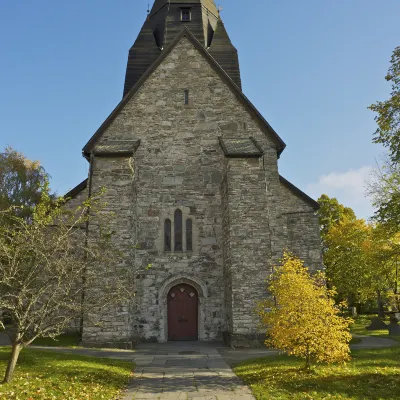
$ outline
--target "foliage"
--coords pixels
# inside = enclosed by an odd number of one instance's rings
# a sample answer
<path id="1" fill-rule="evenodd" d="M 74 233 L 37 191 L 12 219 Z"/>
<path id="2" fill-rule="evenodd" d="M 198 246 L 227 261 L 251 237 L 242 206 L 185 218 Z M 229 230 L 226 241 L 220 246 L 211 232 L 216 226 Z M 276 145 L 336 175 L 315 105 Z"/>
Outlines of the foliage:
<path id="1" fill-rule="evenodd" d="M 326 236 L 326 241 L 328 248 L 324 256 L 324 260 L 326 267 L 327 278 L 329 283 L 337 288 L 339 299 L 346 299 L 351 298 L 356 302 L 364 301 L 375 295 L 375 291 L 369 287 L 368 283 L 371 279 L 371 275 L 375 272 L 371 268 L 367 252 L 371 235 L 371 226 L 361 219 L 351 220 L 346 219 L 341 221 L 336 225 L 332 227 Z"/>
<path id="2" fill-rule="evenodd" d="M 379 222 L 389 225 L 393 230 L 400 231 L 400 140 L 400 47 L 396 47 L 392 55 L 390 67 L 385 79 L 391 83 L 392 89 L 391 94 L 389 99 L 383 102 L 379 101 L 369 107 L 373 111 L 378 114 L 375 118 L 378 125 L 374 138 L 374 142 L 382 144 L 389 149 L 389 157 L 383 162 L 383 166 L 377 169 L 375 178 L 370 185 L 369 191 L 373 198 L 374 205 L 377 210 L 374 217 Z"/>
<path id="3" fill-rule="evenodd" d="M 312 275 L 299 259 L 285 253 L 283 265 L 274 272 L 269 282 L 269 290 L 278 302 L 276 306 L 272 300 L 266 300 L 260 304 L 259 313 L 262 323 L 266 327 L 269 338 L 266 342 L 267 345 L 283 351 L 290 355 L 294 355 L 306 359 L 306 368 L 310 368 L 311 362 L 322 363 L 322 362 L 331 363 L 349 360 L 349 344 L 351 337 L 349 330 L 349 326 L 352 320 L 340 316 L 340 312 L 333 299 L 335 292 L 326 288 L 324 275 L 320 273 Z"/>
<path id="4" fill-rule="evenodd" d="M 374 142 L 382 144 L 389 149 L 391 161 L 395 163 L 400 162 L 400 46 L 393 51 L 390 68 L 385 78 L 391 85 L 392 89 L 390 98 L 384 102 L 379 101 L 369 107 L 374 112 L 378 114 L 375 118 L 378 125 L 378 128 L 375 134 Z"/>
<path id="5" fill-rule="evenodd" d="M 375 170 L 374 175 L 368 185 L 367 192 L 372 197 L 373 205 L 376 210 L 373 219 L 379 223 L 387 225 L 393 232 L 400 231 L 400 163 L 393 163 L 389 158 L 384 158 L 381 166 L 378 166 Z"/>
<path id="6" fill-rule="evenodd" d="M 67 327 L 81 318 L 92 318 L 92 323 L 97 323 L 94 317 L 104 310 L 111 312 L 130 298 L 131 294 L 128 288 L 130 280 L 129 271 L 118 265 L 118 255 L 112 242 L 112 234 L 104 229 L 100 215 L 102 205 L 100 199 L 95 196 L 74 210 L 68 212 L 62 199 L 55 202 L 51 200 L 45 185 L 41 200 L 35 208 L 31 220 L 14 216 L 12 211 L 0 213 L 0 309 L 10 315 L 13 321 L 12 328 L 7 330 L 13 344 L 13 351 L 5 379 L 6 383 L 11 380 L 19 352 L 41 336 L 53 338 L 61 334 Z M 86 235 L 85 224 L 89 216 L 89 207 L 92 215 L 97 214 L 98 232 L 92 233 L 90 239 Z M 12 219 L 12 224 L 2 223 L 3 219 Z"/>
<path id="7" fill-rule="evenodd" d="M 337 287 L 339 299 L 352 299 L 356 302 L 364 302 L 377 296 L 382 310 L 384 297 L 397 286 L 395 273 L 397 260 L 400 248 L 400 234 L 394 234 L 384 225 L 377 225 L 367 224 L 363 219 L 344 219 L 332 227 L 326 236 L 327 250 L 324 256 L 328 281 L 331 285 Z"/>
<path id="8" fill-rule="evenodd" d="M 339 203 L 336 198 L 331 198 L 325 194 L 322 194 L 318 200 L 318 203 L 320 207 L 317 213 L 319 220 L 320 227 L 321 233 L 323 240 L 331 228 L 341 221 L 345 218 L 352 220 L 356 218 L 354 211 L 350 208 L 346 207 Z"/>
<path id="9" fill-rule="evenodd" d="M 38 161 L 32 161 L 28 159 L 22 154 L 14 150 L 8 146 L 0 155 L 0 210 L 6 210 L 13 206 L 18 215 L 24 217 L 30 217 L 36 204 L 40 201 L 42 192 L 44 185 L 48 180 L 48 175 Z"/>
<path id="10" fill-rule="evenodd" d="M 359 350 L 352 352 L 352 361 L 344 365 L 325 365 L 320 367 L 311 374 L 300 373 L 301 360 L 286 356 L 269 357 L 245 362 L 236 367 L 234 371 L 246 384 L 250 385 L 257 400 L 267 400 L 271 399 L 278 400 L 324 400 L 328 399 L 339 400 L 370 399 L 368 400 L 396 399 L 400 398 L 400 368 L 399 364 L 400 354 L 400 347 L 395 348 Z"/>
<path id="11" fill-rule="evenodd" d="M 7 385 L 0 386 L 0 399 L 15 400 L 29 399 L 34 400 L 50 400 L 57 399 L 80 400 L 88 399 L 93 400 L 115 399 L 127 384 L 130 378 L 132 367 L 132 362 L 103 359 L 67 354 L 61 354 L 33 349 L 26 349 L 21 355 L 19 367 L 15 374 L 13 382 Z M 0 348 L 0 373 L 4 373 L 10 353 L 10 348 Z"/>

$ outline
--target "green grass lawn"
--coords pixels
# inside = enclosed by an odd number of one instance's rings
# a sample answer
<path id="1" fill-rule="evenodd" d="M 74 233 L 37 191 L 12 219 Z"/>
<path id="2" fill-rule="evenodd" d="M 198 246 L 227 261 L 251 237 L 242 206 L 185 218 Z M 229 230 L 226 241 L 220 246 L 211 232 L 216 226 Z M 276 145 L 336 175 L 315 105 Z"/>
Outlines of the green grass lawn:
<path id="1" fill-rule="evenodd" d="M 0 400 L 51 400 L 55 399 L 70 400 L 82 400 L 86 399 L 95 400 L 110 400 L 118 398 L 121 389 L 125 388 L 130 378 L 133 364 L 129 362 L 65 354 L 60 354 L 48 351 L 43 351 L 29 348 L 22 351 L 15 373 L 14 380 L 8 385 L 0 385 Z M 4 375 L 10 351 L 10 348 L 0 347 L 0 370 L 1 380 Z"/>
<path id="2" fill-rule="evenodd" d="M 358 400 L 364 399 L 375 400 L 385 399 L 389 400 L 400 399 L 400 347 L 384 349 L 359 350 L 353 352 L 353 360 L 345 365 L 336 365 L 332 366 L 320 365 L 311 373 L 300 371 L 305 362 L 289 356 L 280 356 L 248 361 L 240 364 L 235 369 L 235 373 L 244 380 L 246 384 L 250 385 L 257 400 L 300 400 L 307 399 L 318 400 L 327 399 Z"/>
<path id="3" fill-rule="evenodd" d="M 385 338 L 389 338 L 400 342 L 400 336 L 389 336 L 389 333 L 387 329 L 385 330 L 370 331 L 365 328 L 369 326 L 372 318 L 377 317 L 377 315 L 360 315 L 355 319 L 355 323 L 351 327 L 351 333 L 354 334 L 364 335 L 369 336 L 373 336 Z M 384 322 L 388 325 L 389 320 Z"/>

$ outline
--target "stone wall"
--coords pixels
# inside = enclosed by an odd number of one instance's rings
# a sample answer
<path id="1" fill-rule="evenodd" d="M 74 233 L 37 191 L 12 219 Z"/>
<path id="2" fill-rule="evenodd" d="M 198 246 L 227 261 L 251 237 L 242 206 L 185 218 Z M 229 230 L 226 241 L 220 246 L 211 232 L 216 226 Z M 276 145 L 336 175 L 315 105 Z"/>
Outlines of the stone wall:
<path id="1" fill-rule="evenodd" d="M 93 172 L 88 184 L 93 195 L 105 188 L 105 193 L 101 196 L 101 201 L 104 205 L 98 215 L 91 213 L 88 234 L 89 244 L 96 239 L 100 229 L 107 229 L 112 235 L 113 244 L 115 248 L 116 264 L 120 272 L 125 273 L 124 269 L 131 269 L 133 256 L 136 242 L 135 237 L 135 210 L 133 181 L 135 176 L 134 159 L 127 157 L 96 157 L 92 162 Z M 83 339 L 83 343 L 88 346 L 96 345 L 107 346 L 129 347 L 133 337 L 131 317 L 133 313 L 133 306 L 128 296 L 125 301 L 103 310 L 95 315 L 85 315 Z M 101 279 L 89 289 L 101 296 L 103 283 Z M 107 266 L 98 265 L 99 270 Z M 132 285 L 131 292 L 135 290 Z"/>
<path id="2" fill-rule="evenodd" d="M 277 163 L 277 153 L 274 142 L 264 131 L 255 117 L 243 104 L 202 55 L 187 38 L 183 37 L 106 129 L 98 144 L 103 145 L 116 140 L 140 140 L 141 144 L 134 155 L 134 166 L 125 158 L 103 158 L 94 160 L 92 182 L 95 187 L 106 186 L 109 211 L 115 212 L 115 220 L 111 225 L 116 231 L 123 257 L 120 262 L 134 271 L 135 279 L 136 305 L 122 314 L 105 316 L 106 327 L 101 328 L 88 325 L 85 330 L 86 341 L 105 342 L 116 335 L 123 340 L 129 340 L 133 335 L 142 340 L 153 341 L 167 341 L 166 301 L 169 288 L 178 283 L 189 283 L 198 291 L 200 300 L 199 327 L 199 340 L 221 339 L 224 332 L 248 335 L 257 333 L 253 310 L 255 301 L 265 294 L 264 281 L 271 269 L 271 265 L 278 260 L 289 237 L 284 231 L 281 205 L 282 201 Z M 164 221 L 168 217 L 172 222 L 175 209 L 180 209 L 185 219 L 193 219 L 193 251 L 164 252 Z M 219 144 L 218 137 L 233 138 L 252 136 L 264 150 L 264 156 L 255 160 L 240 159 L 227 161 Z M 184 90 L 189 90 L 189 105 L 184 104 Z"/>
<path id="3" fill-rule="evenodd" d="M 311 270 L 316 270 L 321 269 L 323 264 L 321 239 L 320 235 L 318 219 L 315 212 L 315 209 L 283 184 L 281 183 L 280 192 L 282 216 L 283 238 L 282 242 L 283 249 L 288 251 L 301 258 Z"/>
<path id="4" fill-rule="evenodd" d="M 229 216 L 229 224 L 226 228 L 229 239 L 229 264 L 225 266 L 226 276 L 226 294 L 231 298 L 227 300 L 230 306 L 232 323 L 228 332 L 230 343 L 235 346 L 242 345 L 258 336 L 258 320 L 255 310 L 257 303 L 266 293 L 266 279 L 269 273 L 269 265 L 271 261 L 271 234 L 269 226 L 269 215 L 267 211 L 269 207 L 265 184 L 265 174 L 262 158 L 247 158 L 239 159 L 233 158 L 226 160 L 225 178 L 227 187 L 227 212 Z"/>

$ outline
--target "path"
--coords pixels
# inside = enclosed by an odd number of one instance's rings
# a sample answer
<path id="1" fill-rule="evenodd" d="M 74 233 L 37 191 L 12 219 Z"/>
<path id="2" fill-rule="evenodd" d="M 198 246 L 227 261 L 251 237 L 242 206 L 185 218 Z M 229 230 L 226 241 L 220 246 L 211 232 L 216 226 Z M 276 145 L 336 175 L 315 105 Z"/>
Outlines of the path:
<path id="1" fill-rule="evenodd" d="M 123 400 L 254 400 L 250 390 L 244 385 L 229 367 L 242 361 L 279 354 L 277 351 L 262 349 L 232 349 L 221 343 L 183 342 L 175 343 L 171 342 L 166 344 L 140 344 L 135 351 L 111 350 L 103 350 L 79 348 L 34 347 L 39 349 L 90 356 L 123 360 L 135 362 L 136 366 L 134 377 Z M 361 343 L 351 345 L 351 349 L 380 348 L 396 346 L 400 344 L 394 340 L 377 337 L 354 335 L 362 339 Z M 0 346 L 10 345 L 8 338 L 4 333 L 0 333 Z"/>
<path id="2" fill-rule="evenodd" d="M 355 344 L 351 345 L 350 347 L 355 350 L 357 349 L 380 348 L 385 348 L 399 345 L 399 343 L 389 337 L 385 338 L 374 336 L 357 335 L 353 335 L 354 338 L 360 338 L 362 342 Z"/>
<path id="3" fill-rule="evenodd" d="M 163 400 L 253 400 L 254 398 L 249 388 L 242 383 L 224 360 L 217 348 L 223 347 L 223 343 L 177 342 L 164 344 L 144 344 L 138 346 L 134 359 L 136 365 L 135 376 L 128 390 L 124 400 L 133 400 L 152 399 Z"/>

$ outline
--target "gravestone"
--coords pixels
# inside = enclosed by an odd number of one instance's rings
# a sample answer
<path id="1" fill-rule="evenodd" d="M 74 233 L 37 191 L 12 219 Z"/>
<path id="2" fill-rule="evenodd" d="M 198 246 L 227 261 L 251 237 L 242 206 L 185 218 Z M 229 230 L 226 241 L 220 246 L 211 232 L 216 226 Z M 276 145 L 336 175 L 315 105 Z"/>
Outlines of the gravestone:
<path id="1" fill-rule="evenodd" d="M 365 328 L 368 330 L 382 330 L 387 329 L 387 326 L 383 320 L 379 318 L 374 318 L 371 320 L 371 324 L 367 327 Z"/>
<path id="2" fill-rule="evenodd" d="M 350 307 L 350 312 L 352 317 L 355 318 L 356 318 L 358 314 L 357 313 L 357 308 L 355 307 Z"/>
<path id="3" fill-rule="evenodd" d="M 400 336 L 400 325 L 398 324 L 398 320 L 395 315 L 393 316 L 392 316 L 390 320 L 390 324 L 388 325 L 389 335 L 390 336 Z"/>

